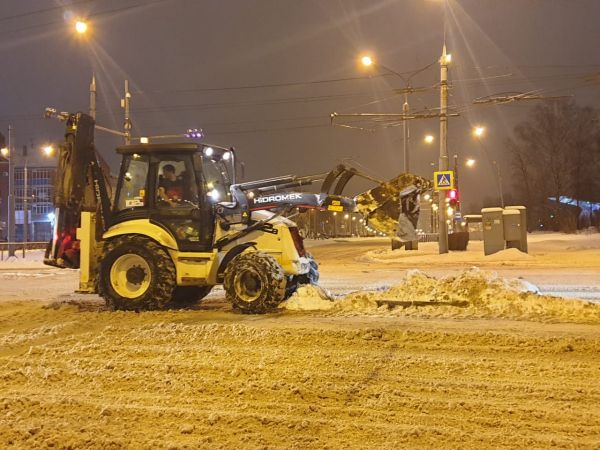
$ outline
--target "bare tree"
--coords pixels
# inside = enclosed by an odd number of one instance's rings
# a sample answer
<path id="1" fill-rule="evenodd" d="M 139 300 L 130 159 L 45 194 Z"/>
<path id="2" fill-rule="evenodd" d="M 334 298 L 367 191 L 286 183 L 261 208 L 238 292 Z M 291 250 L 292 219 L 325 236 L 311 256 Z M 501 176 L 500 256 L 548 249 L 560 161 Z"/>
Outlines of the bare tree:
<path id="1" fill-rule="evenodd" d="M 555 229 L 568 230 L 570 223 L 576 224 L 577 216 L 573 206 L 568 206 L 563 202 L 566 197 L 576 201 L 589 200 L 598 191 L 598 183 L 591 169 L 598 162 L 598 131 L 597 112 L 591 108 L 578 106 L 572 101 L 549 101 L 535 107 L 530 119 L 516 126 L 514 132 L 514 139 L 508 139 L 508 146 L 511 153 L 515 180 L 518 184 L 517 193 L 531 212 L 530 218 L 550 225 Z"/>

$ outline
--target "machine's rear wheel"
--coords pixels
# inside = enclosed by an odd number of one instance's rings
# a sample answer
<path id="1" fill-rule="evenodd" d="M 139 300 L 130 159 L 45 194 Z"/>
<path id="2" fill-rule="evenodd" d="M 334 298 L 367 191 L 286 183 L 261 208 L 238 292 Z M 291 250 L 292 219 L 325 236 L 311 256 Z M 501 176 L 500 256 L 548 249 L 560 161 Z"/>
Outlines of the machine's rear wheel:
<path id="1" fill-rule="evenodd" d="M 277 307 L 285 297 L 286 278 L 283 269 L 272 256 L 262 253 L 245 253 L 234 258 L 227 267 L 223 283 L 227 298 L 236 309 L 244 313 L 265 313 Z"/>
<path id="2" fill-rule="evenodd" d="M 100 265 L 100 270 L 98 286 L 100 295 L 106 300 L 107 305 L 113 309 L 128 310 L 146 310 L 161 309 L 171 300 L 176 284 L 176 275 L 174 263 L 166 250 L 154 241 L 139 235 L 124 235 L 107 242 L 105 246 L 105 255 Z"/>
<path id="3" fill-rule="evenodd" d="M 194 305 L 208 295 L 212 289 L 212 286 L 177 286 L 174 290 L 172 296 L 172 300 L 173 304 L 179 307 L 185 307 Z"/>

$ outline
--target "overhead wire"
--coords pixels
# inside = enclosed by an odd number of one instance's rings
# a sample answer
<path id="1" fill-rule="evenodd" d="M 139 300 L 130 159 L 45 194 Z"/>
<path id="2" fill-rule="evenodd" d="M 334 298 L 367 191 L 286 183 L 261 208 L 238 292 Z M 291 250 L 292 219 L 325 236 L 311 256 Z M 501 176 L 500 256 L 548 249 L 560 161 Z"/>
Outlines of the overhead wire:
<path id="1" fill-rule="evenodd" d="M 169 2 L 174 0 L 148 0 L 144 2 L 139 2 L 134 4 L 116 8 L 100 11 L 89 15 L 85 18 L 90 19 L 106 17 L 123 12 L 146 7 L 161 3 Z M 18 33 L 24 31 L 28 31 L 34 29 L 47 27 L 64 23 L 63 19 L 43 23 L 30 25 L 21 28 L 0 30 L 0 34 Z"/>
<path id="2" fill-rule="evenodd" d="M 187 94 L 195 92 L 214 92 L 238 90 L 264 89 L 269 88 L 292 87 L 316 85 L 352 81 L 366 80 L 377 77 L 392 76 L 388 74 L 379 74 L 381 75 L 370 76 L 352 77 L 328 79 L 307 81 L 302 81 L 275 83 L 266 84 L 246 85 L 219 87 L 193 88 L 164 90 L 147 90 L 131 91 L 134 93 L 144 94 L 157 93 L 178 93 Z"/>
<path id="3" fill-rule="evenodd" d="M 64 10 L 66 6 L 56 6 L 30 11 L 9 16 L 0 17 L 0 22 L 8 21 L 36 15 L 58 10 Z M 72 0 L 68 6 L 71 6 L 84 3 L 90 3 L 98 0 Z"/>

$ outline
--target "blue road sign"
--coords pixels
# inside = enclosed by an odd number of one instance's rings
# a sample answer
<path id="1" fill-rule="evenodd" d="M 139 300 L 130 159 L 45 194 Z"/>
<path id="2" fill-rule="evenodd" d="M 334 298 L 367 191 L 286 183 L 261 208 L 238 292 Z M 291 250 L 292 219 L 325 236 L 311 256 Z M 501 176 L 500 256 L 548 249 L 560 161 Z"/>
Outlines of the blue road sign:
<path id="1" fill-rule="evenodd" d="M 439 171 L 434 173 L 434 186 L 435 190 L 450 190 L 454 188 L 454 171 Z"/>

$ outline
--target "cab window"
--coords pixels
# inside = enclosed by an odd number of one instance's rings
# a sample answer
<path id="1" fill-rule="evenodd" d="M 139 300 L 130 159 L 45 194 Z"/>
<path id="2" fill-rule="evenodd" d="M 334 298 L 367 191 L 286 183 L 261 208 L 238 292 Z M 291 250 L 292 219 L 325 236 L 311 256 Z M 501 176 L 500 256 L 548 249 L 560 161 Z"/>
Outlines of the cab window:
<path id="1" fill-rule="evenodd" d="M 198 172 L 198 179 L 201 180 L 203 191 L 211 203 L 223 202 L 228 202 L 232 201 L 230 189 L 230 176 L 226 164 L 220 161 L 216 161 L 211 158 L 195 153 L 194 158 L 195 165 Z"/>
<path id="2" fill-rule="evenodd" d="M 182 208 L 197 207 L 198 203 L 198 197 L 196 185 L 194 181 L 194 173 L 189 166 L 191 162 L 187 159 L 173 159 L 169 160 L 163 160 L 159 163 L 156 190 L 156 204 L 158 208 Z"/>
<path id="3" fill-rule="evenodd" d="M 124 162 L 124 167 L 121 171 L 123 179 L 116 204 L 118 211 L 137 208 L 142 208 L 147 206 L 146 190 L 146 186 L 149 164 L 147 157 L 134 154 L 128 157 Z"/>

